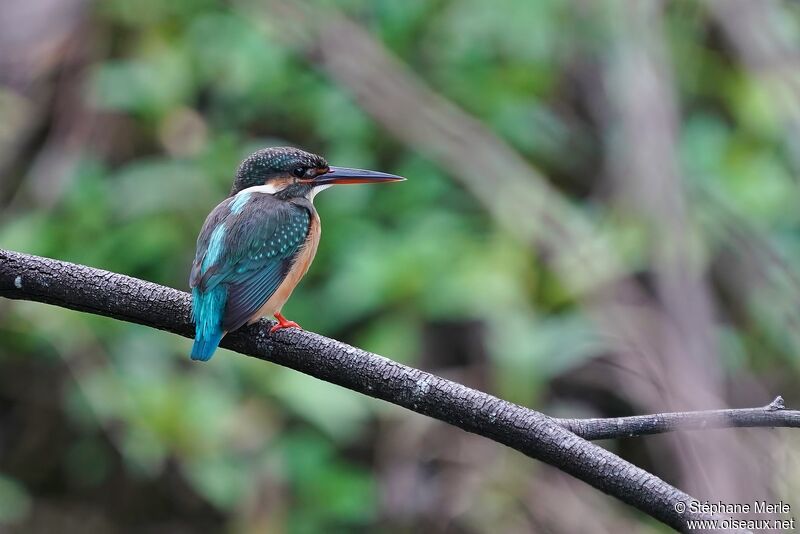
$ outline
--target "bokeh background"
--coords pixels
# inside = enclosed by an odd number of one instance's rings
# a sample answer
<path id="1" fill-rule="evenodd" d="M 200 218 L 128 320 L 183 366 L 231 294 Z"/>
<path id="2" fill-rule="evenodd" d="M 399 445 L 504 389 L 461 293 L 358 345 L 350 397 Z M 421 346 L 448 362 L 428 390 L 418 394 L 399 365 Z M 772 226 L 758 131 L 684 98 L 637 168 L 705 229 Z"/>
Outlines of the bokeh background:
<path id="1" fill-rule="evenodd" d="M 316 199 L 325 229 L 317 260 L 284 311 L 305 327 L 556 416 L 614 416 L 675 410 L 762 406 L 781 393 L 790 407 L 799 407 L 800 353 L 800 3 L 763 0 L 441 0 L 311 1 L 5 0 L 0 7 L 0 247 L 78 262 L 185 289 L 197 233 L 207 213 L 227 194 L 237 162 L 260 146 L 295 145 L 324 155 L 331 163 L 403 174 L 409 181 L 391 186 L 333 188 Z M 663 532 L 666 528 L 577 481 L 501 446 L 400 409 L 257 360 L 222 351 L 206 366 L 187 361 L 191 341 L 151 329 L 38 304 L 0 302 L 0 531 L 99 533 L 280 532 Z M 609 441 L 603 445 L 702 499 L 729 502 L 784 499 L 800 514 L 799 439 L 791 430 L 720 431 Z"/>

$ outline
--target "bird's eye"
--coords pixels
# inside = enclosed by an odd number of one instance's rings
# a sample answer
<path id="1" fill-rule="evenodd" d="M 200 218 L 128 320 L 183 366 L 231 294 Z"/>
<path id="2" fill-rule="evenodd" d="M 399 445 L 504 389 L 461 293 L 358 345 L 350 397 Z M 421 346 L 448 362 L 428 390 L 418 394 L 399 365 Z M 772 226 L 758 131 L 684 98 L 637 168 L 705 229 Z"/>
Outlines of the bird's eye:
<path id="1" fill-rule="evenodd" d="M 305 174 L 305 169 L 301 167 L 300 167 L 293 169 L 292 173 L 295 177 L 300 178 L 304 176 Z"/>

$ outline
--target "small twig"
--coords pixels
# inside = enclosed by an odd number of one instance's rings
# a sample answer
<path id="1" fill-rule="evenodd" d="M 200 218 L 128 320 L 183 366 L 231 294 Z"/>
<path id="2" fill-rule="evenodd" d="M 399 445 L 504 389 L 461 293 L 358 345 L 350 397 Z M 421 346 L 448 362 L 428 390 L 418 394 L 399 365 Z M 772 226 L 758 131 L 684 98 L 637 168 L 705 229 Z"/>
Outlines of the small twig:
<path id="1" fill-rule="evenodd" d="M 765 407 L 769 411 L 785 410 L 784 400 L 782 396 L 778 395 L 770 404 Z"/>
<path id="2" fill-rule="evenodd" d="M 785 409 L 783 397 L 778 396 L 770 404 L 759 408 L 714 410 L 690 412 L 680 412 L 612 418 L 570 419 L 553 419 L 556 423 L 587 440 L 610 439 L 624 437 L 632 437 L 678 431 L 700 430 L 751 427 L 783 427 L 800 428 L 800 411 Z"/>

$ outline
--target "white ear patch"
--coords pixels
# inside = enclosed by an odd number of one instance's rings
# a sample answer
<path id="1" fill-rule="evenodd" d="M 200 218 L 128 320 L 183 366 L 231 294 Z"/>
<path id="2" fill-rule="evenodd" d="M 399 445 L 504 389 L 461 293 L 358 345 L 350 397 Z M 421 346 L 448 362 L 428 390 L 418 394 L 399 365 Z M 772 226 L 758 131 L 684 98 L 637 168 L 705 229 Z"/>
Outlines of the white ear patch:
<path id="1" fill-rule="evenodd" d="M 329 188 L 333 186 L 335 184 L 325 184 L 327 185 L 323 185 L 317 186 L 311 189 L 306 196 L 307 196 L 308 200 L 313 201 L 313 200 L 316 195 L 316 194 Z"/>
<path id="2" fill-rule="evenodd" d="M 254 192 L 270 194 L 274 194 L 278 192 L 284 188 L 276 187 L 276 184 L 270 183 L 268 184 L 253 186 L 245 189 L 239 192 L 236 196 L 240 195 L 244 193 L 252 193 Z"/>
<path id="3" fill-rule="evenodd" d="M 259 193 L 274 194 L 281 189 L 276 188 L 274 184 L 268 184 L 266 185 L 253 186 L 238 192 L 230 203 L 229 208 L 232 214 L 236 214 L 240 213 L 252 196 L 253 193 Z"/>

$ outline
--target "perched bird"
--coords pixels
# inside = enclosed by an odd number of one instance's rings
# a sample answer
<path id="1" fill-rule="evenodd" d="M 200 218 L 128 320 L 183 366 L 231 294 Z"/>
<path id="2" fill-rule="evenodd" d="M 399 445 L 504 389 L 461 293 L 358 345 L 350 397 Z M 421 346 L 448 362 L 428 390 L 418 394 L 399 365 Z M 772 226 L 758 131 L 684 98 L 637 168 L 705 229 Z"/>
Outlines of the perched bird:
<path id="1" fill-rule="evenodd" d="M 209 361 L 225 333 L 273 314 L 278 321 L 271 331 L 300 325 L 283 317 L 280 311 L 297 284 L 307 271 L 315 255 L 320 237 L 320 220 L 312 202 L 316 194 L 336 184 L 379 183 L 405 180 L 396 175 L 364 170 L 330 166 L 322 157 L 294 148 L 263 148 L 245 159 L 239 166 L 229 196 L 209 214 L 198 237 L 196 255 L 192 266 L 189 283 L 192 290 L 193 319 L 197 328 L 191 354 L 193 360 Z"/>

